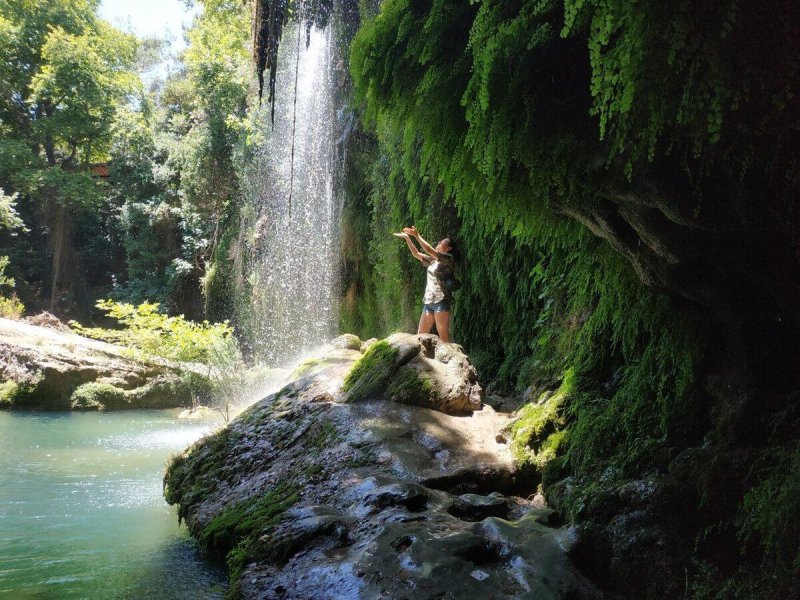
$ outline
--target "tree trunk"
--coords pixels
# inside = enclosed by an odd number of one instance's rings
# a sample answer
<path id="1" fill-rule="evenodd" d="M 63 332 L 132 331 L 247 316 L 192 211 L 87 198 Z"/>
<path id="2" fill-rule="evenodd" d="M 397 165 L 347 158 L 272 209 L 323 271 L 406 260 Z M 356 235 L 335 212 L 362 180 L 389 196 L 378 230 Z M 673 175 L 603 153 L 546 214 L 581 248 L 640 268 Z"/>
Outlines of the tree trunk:
<path id="1" fill-rule="evenodd" d="M 52 264 L 51 283 L 50 312 L 55 314 L 58 299 L 59 281 L 62 275 L 65 257 L 68 252 L 66 247 L 69 239 L 69 224 L 67 210 L 67 206 L 60 204 L 55 207 L 55 220 L 51 232 L 50 241 L 53 255 Z"/>

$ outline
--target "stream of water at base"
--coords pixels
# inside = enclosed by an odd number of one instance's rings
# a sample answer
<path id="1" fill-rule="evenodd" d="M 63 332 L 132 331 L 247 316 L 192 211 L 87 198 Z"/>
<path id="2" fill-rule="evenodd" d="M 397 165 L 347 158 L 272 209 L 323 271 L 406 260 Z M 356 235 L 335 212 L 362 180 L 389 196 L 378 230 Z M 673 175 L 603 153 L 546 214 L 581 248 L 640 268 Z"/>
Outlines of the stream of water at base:
<path id="1" fill-rule="evenodd" d="M 179 452 L 214 428 L 218 423 L 177 420 L 178 411 L 135 411 L 111 413 L 40 413 L 0 412 L 0 598 L 29 599 L 92 598 L 183 599 L 222 598 L 227 580 L 221 566 L 208 561 L 184 528 L 178 525 L 175 508 L 167 505 L 162 496 L 162 472 L 170 454 Z"/>

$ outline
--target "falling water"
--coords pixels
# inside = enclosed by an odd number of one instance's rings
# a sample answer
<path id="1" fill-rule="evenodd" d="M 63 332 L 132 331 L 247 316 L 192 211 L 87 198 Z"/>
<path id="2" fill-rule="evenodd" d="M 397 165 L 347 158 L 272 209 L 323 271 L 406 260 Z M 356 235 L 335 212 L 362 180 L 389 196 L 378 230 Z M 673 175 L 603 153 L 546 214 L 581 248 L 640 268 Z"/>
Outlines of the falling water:
<path id="1" fill-rule="evenodd" d="M 265 140 L 259 149 L 249 181 L 249 192 L 255 223 L 249 279 L 252 289 L 250 314 L 253 350 L 259 359 L 269 364 L 285 363 L 335 335 L 337 326 L 339 222 L 340 207 L 334 185 L 336 129 L 330 31 L 312 30 L 307 47 L 304 31 L 299 44 L 297 29 L 287 29 L 283 39 L 277 77 L 274 125 L 270 124 L 269 109 L 265 106 L 261 114 Z"/>

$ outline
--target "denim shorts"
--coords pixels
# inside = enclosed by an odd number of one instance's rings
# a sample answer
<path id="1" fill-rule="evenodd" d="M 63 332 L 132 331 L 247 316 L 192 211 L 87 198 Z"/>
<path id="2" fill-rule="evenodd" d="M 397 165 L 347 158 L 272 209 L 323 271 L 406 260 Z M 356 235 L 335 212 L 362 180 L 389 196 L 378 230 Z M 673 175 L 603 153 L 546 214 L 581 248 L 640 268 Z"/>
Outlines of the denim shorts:
<path id="1" fill-rule="evenodd" d="M 450 302 L 446 301 L 441 301 L 441 302 L 429 304 L 423 304 L 423 310 L 425 313 L 448 312 L 450 311 Z"/>

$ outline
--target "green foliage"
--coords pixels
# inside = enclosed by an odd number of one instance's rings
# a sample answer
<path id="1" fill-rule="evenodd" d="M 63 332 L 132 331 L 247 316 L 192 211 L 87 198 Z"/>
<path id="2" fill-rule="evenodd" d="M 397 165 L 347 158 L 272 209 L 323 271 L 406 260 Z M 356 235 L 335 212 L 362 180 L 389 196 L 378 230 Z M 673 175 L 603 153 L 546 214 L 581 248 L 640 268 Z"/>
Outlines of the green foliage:
<path id="1" fill-rule="evenodd" d="M 25 276 L 27 290 L 50 293 L 49 310 L 70 310 L 85 304 L 87 278 L 92 284 L 107 272 L 110 261 L 109 240 L 114 237 L 104 226 L 108 208 L 103 184 L 89 176 L 91 163 L 107 160 L 112 137 L 110 125 L 120 105 L 126 104 L 141 85 L 133 68 L 137 43 L 134 37 L 113 28 L 97 16 L 98 3 L 85 0 L 41 3 L 28 0 L 1 0 L 0 5 L 0 61 L 3 65 L 0 89 L 0 187 L 16 193 L 33 239 L 5 238 L 0 241 L 4 254 L 12 255 L 14 276 Z M 84 269 L 86 257 L 96 269 Z M 41 297 L 32 299 L 39 305 L 44 304 Z"/>
<path id="2" fill-rule="evenodd" d="M 797 508 L 800 504 L 800 446 L 791 451 L 779 451 L 779 457 L 771 456 L 765 462 L 768 466 L 760 483 L 747 492 L 736 519 L 740 539 L 744 542 L 757 542 L 763 557 L 762 567 L 766 576 L 778 581 L 788 582 L 800 580 L 800 523 L 796 520 Z M 787 596 L 792 594 L 787 589 Z"/>
<path id="3" fill-rule="evenodd" d="M 589 489 L 607 469 L 622 480 L 665 471 L 676 449 L 700 445 L 714 416 L 705 379 L 706 350 L 719 343 L 706 312 L 713 281 L 690 292 L 693 278 L 706 278 L 703 233 L 694 249 L 680 242 L 690 227 L 709 232 L 729 222 L 736 231 L 762 230 L 771 250 L 798 237 L 785 215 L 796 215 L 798 90 L 796 12 L 778 1 L 757 5 L 734 1 L 712 4 L 574 0 L 451 2 L 443 0 L 388 0 L 359 29 L 349 54 L 355 102 L 374 138 L 354 141 L 358 184 L 347 190 L 345 210 L 347 245 L 358 257 L 348 276 L 344 321 L 364 336 L 383 336 L 393 327 L 412 329 L 413 301 L 420 297 L 422 278 L 387 234 L 400 225 L 416 222 L 424 230 L 457 229 L 463 257 L 459 277 L 463 282 L 453 313 L 453 334 L 474 360 L 482 381 L 494 380 L 503 392 L 552 390 L 565 372 L 571 373 L 570 393 L 522 408 L 512 436 L 516 457 L 546 467 L 545 488 L 570 475 L 577 489 Z M 797 567 L 797 527 L 787 526 L 797 505 L 797 455 L 775 456 L 768 449 L 738 518 L 717 525 L 738 532 L 749 556 L 765 556 L 764 573 L 711 574 L 708 597 L 796 595 Z M 648 259 L 686 264 L 687 269 L 656 271 Z M 729 277 L 746 280 L 755 262 Z M 659 292 L 658 285 L 677 292 L 678 299 Z"/>
<path id="4" fill-rule="evenodd" d="M 0 383 L 0 409 L 12 408 L 15 404 L 20 395 L 24 393 L 24 387 L 11 380 L 8 380 Z"/>
<path id="5" fill-rule="evenodd" d="M 243 74 L 248 64 L 245 50 L 245 27 L 240 27 L 247 12 L 243 6 L 225 4 L 205 11 L 190 31 L 190 45 L 183 57 L 185 68 L 142 99 L 141 108 L 121 111 L 116 124 L 113 151 L 112 194 L 121 207 L 119 214 L 127 260 L 127 273 L 115 294 L 118 298 L 136 302 L 157 300 L 192 315 L 229 312 L 220 297 L 227 294 L 230 231 L 238 226 L 237 212 L 239 185 L 233 157 L 241 148 L 248 134 L 248 122 L 244 119 L 248 86 Z"/>
<path id="6" fill-rule="evenodd" d="M 4 17 L 2 52 L 4 60 L 4 92 L 0 98 L 0 109 L 8 118 L 3 133 L 31 143 L 36 152 L 47 152 L 45 158 L 49 167 L 79 159 L 85 163 L 101 155 L 110 141 L 108 124 L 119 104 L 136 89 L 138 81 L 132 70 L 136 49 L 136 38 L 115 29 L 96 16 L 96 3 L 83 0 L 71 0 L 43 5 L 29 0 L 2 0 L 0 12 Z M 13 177 L 20 189 L 29 189 L 30 185 L 20 185 L 26 177 L 38 178 L 35 173 L 25 172 Z M 57 175 L 67 182 L 71 175 L 66 172 Z M 50 174 L 40 171 L 37 175 L 45 181 Z M 24 99 L 24 103 L 14 101 L 15 94 Z M 80 203 L 80 197 L 68 198 Z"/>
<path id="7" fill-rule="evenodd" d="M 73 409 L 84 410 L 103 410 L 107 408 L 120 408 L 126 404 L 125 390 L 108 383 L 94 382 L 90 382 L 81 385 L 74 391 L 70 397 L 70 404 Z"/>
<path id="8" fill-rule="evenodd" d="M 16 208 L 17 194 L 7 195 L 1 187 L 0 189 L 0 227 L 14 231 L 19 230 L 25 231 L 24 223 L 18 214 Z"/>
<path id="9" fill-rule="evenodd" d="M 18 319 L 23 315 L 25 308 L 23 303 L 17 297 L 13 292 L 10 296 L 4 294 L 0 294 L 0 317 L 14 319 Z M 0 287 L 14 288 L 15 283 L 14 279 L 6 276 L 5 271 L 9 263 L 9 258 L 4 256 L 0 256 Z"/>
<path id="10" fill-rule="evenodd" d="M 566 10 L 562 35 L 581 35 L 587 37 L 591 70 L 592 113 L 598 117 L 600 137 L 610 139 L 610 156 L 621 155 L 625 158 L 629 175 L 634 166 L 653 159 L 657 152 L 667 149 L 680 155 L 698 157 L 706 162 L 721 149 L 737 168 L 768 167 L 780 149 L 763 147 L 768 156 L 754 157 L 740 145 L 739 121 L 748 118 L 743 111 L 756 109 L 761 116 L 751 134 L 762 142 L 776 133 L 773 129 L 789 113 L 788 90 L 797 85 L 796 73 L 787 81 L 781 77 L 782 63 L 791 61 L 786 44 L 791 17 L 780 17 L 782 10 L 779 5 L 751 5 L 735 0 L 700 5 L 685 1 L 669 4 L 647 2 L 635 5 L 622 1 L 564 0 Z M 745 50 L 747 57 L 732 61 L 732 56 Z"/>
<path id="11" fill-rule="evenodd" d="M 32 101 L 43 106 L 52 105 L 54 109 L 47 119 L 37 125 L 42 134 L 52 136 L 59 145 L 81 147 L 84 163 L 103 155 L 104 145 L 110 142 L 108 123 L 113 119 L 117 104 L 136 89 L 140 81 L 132 69 L 136 51 L 136 39 L 132 36 L 118 31 L 103 20 L 89 18 L 87 27 L 69 31 L 56 22 L 52 24 L 40 49 L 41 66 L 31 79 L 30 88 Z"/>
<path id="12" fill-rule="evenodd" d="M 117 330 L 97 327 L 85 327 L 74 321 L 70 323 L 74 330 L 79 334 L 124 346 L 129 354 L 137 360 L 159 363 L 164 361 L 182 363 L 181 384 L 194 403 L 201 399 L 216 408 L 226 421 L 230 418 L 232 406 L 243 398 L 255 388 L 259 371 L 249 372 L 245 367 L 237 339 L 233 335 L 233 330 L 227 321 L 221 323 L 195 322 L 186 319 L 183 315 L 169 316 L 160 312 L 158 303 L 144 303 L 137 305 L 116 302 L 112 300 L 100 300 L 96 306 L 121 325 Z"/>
<path id="13" fill-rule="evenodd" d="M 96 306 L 120 323 L 121 329 L 88 328 L 71 321 L 71 326 L 79 334 L 113 343 L 124 345 L 146 360 L 164 359 L 169 361 L 190 362 L 212 365 L 218 364 L 218 358 L 235 352 L 236 346 L 231 327 L 226 323 L 212 324 L 206 321 L 199 323 L 186 320 L 183 316 L 167 316 L 159 311 L 159 304 L 145 303 L 136 306 L 111 300 L 100 300 Z"/>
<path id="14" fill-rule="evenodd" d="M 391 226 L 429 216 L 432 227 L 453 226 L 452 207 L 458 212 L 459 240 L 464 258 L 459 277 L 464 283 L 455 304 L 453 332 L 474 358 L 482 377 L 496 377 L 504 388 L 548 387 L 570 368 L 577 383 L 563 414 L 571 430 L 566 450 L 572 470 L 589 474 L 611 462 L 629 471 L 654 458 L 651 449 L 680 433 L 699 359 L 700 328 L 676 313 L 667 298 L 645 290 L 623 257 L 579 224 L 562 216 L 576 206 L 590 206 L 597 201 L 591 161 L 602 149 L 591 121 L 591 65 L 579 27 L 561 34 L 565 16 L 560 2 L 523 2 L 513 8 L 502 2 L 457 5 L 439 0 L 412 6 L 407 0 L 385 1 L 379 15 L 361 27 L 350 50 L 356 98 L 379 143 L 370 179 L 369 205 L 375 218 L 388 219 Z M 372 252 L 374 266 L 384 274 L 375 287 L 392 286 L 406 272 L 401 258 Z M 415 288 L 411 284 L 388 292 L 394 307 Z M 372 244 L 387 244 L 373 232 Z"/>
<path id="15" fill-rule="evenodd" d="M 17 198 L 17 194 L 7 195 L 0 187 L 0 229 L 6 228 L 14 233 L 19 230 L 26 231 L 24 224 L 16 211 L 15 205 Z M 0 317 L 14 319 L 20 318 L 26 308 L 13 292 L 10 297 L 0 293 Z M 15 288 L 15 280 L 5 274 L 11 260 L 6 256 L 0 256 L 0 288 Z"/>
<path id="16" fill-rule="evenodd" d="M 399 353 L 398 349 L 392 346 L 385 340 L 380 340 L 369 347 L 362 357 L 355 362 L 346 376 L 342 386 L 342 391 L 347 393 L 350 400 L 355 401 L 364 399 L 383 390 L 392 373 L 394 364 Z"/>
<path id="17" fill-rule="evenodd" d="M 0 186 L 18 194 L 33 234 L 31 240 L 0 237 L 0 250 L 12 258 L 11 272 L 26 281 L 22 288 L 36 305 L 44 304 L 42 295 L 50 291 L 50 310 L 75 315 L 85 322 L 94 299 L 107 296 L 134 303 L 155 302 L 198 319 L 203 314 L 217 319 L 232 312 L 228 301 L 235 279 L 230 264 L 230 244 L 238 229 L 239 182 L 234 155 L 240 163 L 246 155 L 250 123 L 245 118 L 249 81 L 250 58 L 247 45 L 250 12 L 244 3 L 208 1 L 188 32 L 189 46 L 181 56 L 182 65 L 165 81 L 151 79 L 151 88 L 145 92 L 139 76 L 157 63 L 166 43 L 158 39 L 138 40 L 117 30 L 97 17 L 98 2 L 83 0 L 41 4 L 27 0 L 1 0 L 0 5 L 0 60 L 3 78 L 0 87 Z M 98 162 L 109 164 L 109 180 L 90 177 L 89 166 Z"/>

